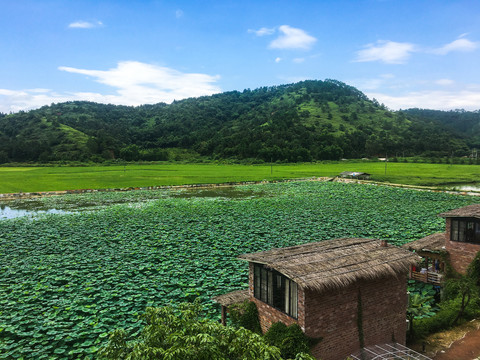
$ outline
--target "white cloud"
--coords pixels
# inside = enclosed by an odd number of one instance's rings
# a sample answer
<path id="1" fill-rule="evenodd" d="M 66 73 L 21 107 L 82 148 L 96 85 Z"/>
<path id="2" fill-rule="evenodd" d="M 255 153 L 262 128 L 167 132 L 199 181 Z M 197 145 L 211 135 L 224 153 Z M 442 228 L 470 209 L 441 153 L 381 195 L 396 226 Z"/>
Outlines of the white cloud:
<path id="1" fill-rule="evenodd" d="M 386 84 L 388 82 L 389 82 L 396 77 L 392 74 L 382 74 L 378 77 L 374 78 L 368 78 L 356 79 L 352 80 L 349 82 L 358 88 L 364 90 L 362 91 L 369 90 L 375 90 L 380 88 Z"/>
<path id="2" fill-rule="evenodd" d="M 443 86 L 449 86 L 454 84 L 455 82 L 453 80 L 449 79 L 440 79 L 436 81 L 435 80 L 435 84 Z"/>
<path id="3" fill-rule="evenodd" d="M 75 99 L 66 95 L 60 95 L 48 89 L 34 89 L 18 90 L 0 89 L 0 112 L 6 113 L 15 112 L 22 110 L 28 110 L 38 108 L 44 105 L 50 104 L 54 102 L 62 102 Z"/>
<path id="4" fill-rule="evenodd" d="M 99 27 L 103 26 L 103 23 L 100 21 L 91 22 L 83 21 L 77 21 L 72 23 L 71 23 L 67 26 L 70 28 L 76 28 L 87 29 L 92 28 Z"/>
<path id="5" fill-rule="evenodd" d="M 403 43 L 379 40 L 376 44 L 367 44 L 364 49 L 357 52 L 356 62 L 367 62 L 378 61 L 390 64 L 400 64 L 405 62 L 410 56 L 412 52 L 416 51 L 416 45 L 409 43 Z"/>
<path id="6" fill-rule="evenodd" d="M 384 103 L 387 107 L 395 110 L 413 108 L 435 109 L 442 110 L 446 110 L 463 109 L 471 111 L 480 109 L 480 89 L 466 89 L 459 91 L 443 91 L 435 90 L 431 91 L 427 90 L 423 91 L 410 92 L 403 95 L 397 96 L 388 95 L 383 93 L 365 93 L 370 98 L 376 98 L 380 103 Z"/>
<path id="7" fill-rule="evenodd" d="M 279 30 L 282 34 L 277 38 L 270 43 L 269 47 L 275 49 L 302 49 L 306 50 L 310 49 L 317 40 L 317 39 L 308 34 L 302 29 L 294 28 L 287 25 L 283 25 L 279 27 Z"/>
<path id="8" fill-rule="evenodd" d="M 116 91 L 112 94 L 103 94 L 92 92 L 72 92 L 61 94 L 45 89 L 17 90 L 0 89 L 0 112 L 13 112 L 35 108 L 55 102 L 60 102 L 76 100 L 85 100 L 103 103 L 130 105 L 152 104 L 162 102 L 170 103 L 175 100 L 212 94 L 222 92 L 216 84 L 220 76 L 211 76 L 206 74 L 192 73 L 185 73 L 169 68 L 133 61 L 118 62 L 117 67 L 109 70 L 95 70 L 81 69 L 62 66 L 59 70 L 92 77 L 97 82 L 113 87 Z"/>
<path id="9" fill-rule="evenodd" d="M 470 52 L 475 50 L 479 47 L 479 43 L 477 42 L 473 42 L 465 38 L 460 38 L 456 40 L 432 51 L 433 53 L 441 55 L 445 55 L 451 52 L 457 51 L 462 52 Z M 462 36 L 465 35 L 464 33 Z"/>
<path id="10" fill-rule="evenodd" d="M 278 63 L 282 61 L 282 58 L 278 57 L 275 59 L 276 64 L 277 63 Z"/>
<path id="11" fill-rule="evenodd" d="M 250 29 L 247 31 L 250 33 L 254 33 L 258 36 L 272 35 L 275 31 L 275 28 L 269 28 L 263 27 L 258 30 L 254 30 Z"/>
<path id="12" fill-rule="evenodd" d="M 303 63 L 305 60 L 305 58 L 294 58 L 292 61 L 295 63 L 300 64 L 298 63 Z"/>

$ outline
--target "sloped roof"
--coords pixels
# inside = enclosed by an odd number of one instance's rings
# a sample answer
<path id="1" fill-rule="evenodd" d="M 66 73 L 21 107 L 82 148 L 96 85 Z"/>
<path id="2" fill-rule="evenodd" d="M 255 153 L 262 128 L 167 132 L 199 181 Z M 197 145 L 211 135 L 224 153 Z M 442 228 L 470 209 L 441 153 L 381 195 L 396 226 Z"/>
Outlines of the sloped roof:
<path id="1" fill-rule="evenodd" d="M 480 204 L 473 204 L 446 212 L 439 214 L 440 217 L 468 217 L 479 218 L 480 220 Z"/>
<path id="2" fill-rule="evenodd" d="M 213 300 L 221 305 L 225 306 L 229 306 L 233 304 L 237 304 L 249 299 L 249 296 L 248 289 L 242 289 L 244 290 L 239 290 L 235 291 L 225 294 L 214 297 Z"/>
<path id="3" fill-rule="evenodd" d="M 429 252 L 436 253 L 445 252 L 445 245 L 446 233 L 435 233 L 415 241 L 402 245 L 403 248 L 410 250 L 414 250 L 418 252 Z"/>
<path id="4" fill-rule="evenodd" d="M 328 288 L 341 288 L 349 285 L 359 280 L 369 280 L 389 276 L 394 276 L 408 272 L 410 266 L 417 263 L 419 257 L 411 252 L 392 245 L 381 246 L 382 240 L 353 238 L 342 238 L 311 243 L 250 254 L 243 254 L 238 257 L 248 261 L 263 264 L 278 271 L 294 281 L 301 286 L 322 291 Z"/>
<path id="5" fill-rule="evenodd" d="M 355 172 L 349 171 L 345 171 L 341 173 L 340 174 L 340 175 L 345 176 L 354 176 L 352 177 L 361 176 L 370 176 L 371 174 L 363 172 Z"/>

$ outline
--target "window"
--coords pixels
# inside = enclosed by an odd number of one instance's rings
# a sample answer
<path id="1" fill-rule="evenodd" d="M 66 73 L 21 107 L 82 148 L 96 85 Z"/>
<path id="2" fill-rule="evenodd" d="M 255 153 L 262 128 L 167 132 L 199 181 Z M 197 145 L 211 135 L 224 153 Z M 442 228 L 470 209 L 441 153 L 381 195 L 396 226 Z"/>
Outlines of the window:
<path id="1" fill-rule="evenodd" d="M 480 244 L 480 220 L 473 218 L 451 218 L 451 241 L 474 243 Z"/>
<path id="2" fill-rule="evenodd" d="M 274 270 L 267 269 L 265 266 L 258 264 L 254 264 L 254 297 L 262 301 L 295 318 L 298 316 L 298 287 L 296 283 L 278 272 Z"/>

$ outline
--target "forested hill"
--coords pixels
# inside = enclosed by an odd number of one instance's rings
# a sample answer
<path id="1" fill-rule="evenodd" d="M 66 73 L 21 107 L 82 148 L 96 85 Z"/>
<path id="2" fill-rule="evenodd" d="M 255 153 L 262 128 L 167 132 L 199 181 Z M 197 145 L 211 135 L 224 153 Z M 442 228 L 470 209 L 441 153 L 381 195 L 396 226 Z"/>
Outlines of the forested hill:
<path id="1" fill-rule="evenodd" d="M 74 160 L 85 161 L 101 161 L 106 159 L 143 160 L 171 160 L 198 157 L 217 159 L 226 158 L 289 162 L 385 155 L 423 155 L 427 156 L 466 155 L 477 140 L 467 132 L 459 130 L 440 117 L 434 119 L 419 112 L 392 112 L 374 100 L 370 100 L 360 91 L 339 81 L 327 80 L 323 81 L 305 81 L 293 84 L 248 90 L 228 92 L 215 95 L 176 101 L 169 105 L 163 103 L 135 107 L 108 105 L 80 101 L 55 104 L 35 110 L 0 116 L 0 163 L 9 162 Z M 480 121 L 476 113 L 476 130 Z"/>

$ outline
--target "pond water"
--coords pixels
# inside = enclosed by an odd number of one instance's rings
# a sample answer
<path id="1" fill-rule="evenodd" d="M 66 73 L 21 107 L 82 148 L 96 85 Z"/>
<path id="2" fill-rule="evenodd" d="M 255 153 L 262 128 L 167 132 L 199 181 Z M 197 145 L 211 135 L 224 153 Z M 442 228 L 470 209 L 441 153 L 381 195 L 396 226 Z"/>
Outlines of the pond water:
<path id="1" fill-rule="evenodd" d="M 129 203 L 130 204 L 138 204 L 166 197 L 179 198 L 219 198 L 240 200 L 266 196 L 263 191 L 243 189 L 231 186 L 231 187 L 193 188 L 177 189 L 173 191 L 151 191 L 139 192 L 133 191 L 129 192 L 84 194 L 79 194 L 41 199 L 22 199 L 0 202 L 0 220 L 11 219 L 21 217 L 35 217 L 42 214 L 65 214 L 74 212 L 104 208 L 112 205 Z"/>
<path id="2" fill-rule="evenodd" d="M 40 210 L 15 209 L 8 206 L 2 204 L 0 207 L 0 220 L 11 219 L 19 217 L 25 217 L 23 216 L 33 217 L 37 216 L 41 214 L 64 214 L 68 211 L 54 209 Z"/>
<path id="3" fill-rule="evenodd" d="M 182 198 L 216 198 L 239 199 L 243 199 L 266 196 L 266 194 L 262 191 L 247 190 L 232 186 L 233 187 L 220 187 L 192 189 L 187 189 L 170 194 L 171 197 Z"/>

